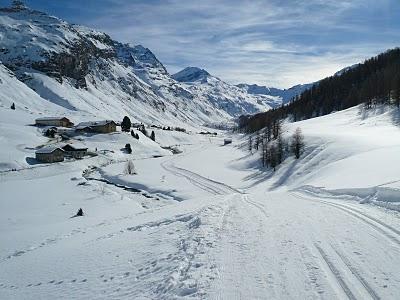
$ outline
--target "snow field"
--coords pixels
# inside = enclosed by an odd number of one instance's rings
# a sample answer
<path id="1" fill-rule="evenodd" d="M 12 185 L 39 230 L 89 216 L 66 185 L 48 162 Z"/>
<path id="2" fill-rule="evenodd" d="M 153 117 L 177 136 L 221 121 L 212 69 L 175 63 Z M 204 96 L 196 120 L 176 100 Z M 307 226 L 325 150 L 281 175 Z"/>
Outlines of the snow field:
<path id="1" fill-rule="evenodd" d="M 121 299 L 240 299 L 326 298 L 331 299 L 397 299 L 399 286 L 400 218 L 397 211 L 375 206 L 379 201 L 396 205 L 397 189 L 396 172 L 391 168 L 377 168 L 396 161 L 397 128 L 390 124 L 391 110 L 361 119 L 358 108 L 323 118 L 285 125 L 288 136 L 298 125 L 302 128 L 307 144 L 306 151 L 300 160 L 287 159 L 274 174 L 260 170 L 258 154 L 247 154 L 242 136 L 232 135 L 233 145 L 222 146 L 225 135 L 214 137 L 155 129 L 156 143 L 141 135 L 138 142 L 127 133 L 79 136 L 77 141 L 91 149 L 98 148 L 99 156 L 55 164 L 24 167 L 25 157 L 31 155 L 29 147 L 46 142 L 35 128 L 26 125 L 31 115 L 19 110 L 11 112 L 4 107 L 1 125 L 22 133 L 17 136 L 2 132 L 2 138 L 8 138 L 7 147 L 16 149 L 13 154 L 22 170 L 1 173 L 0 268 L 0 299 L 72 298 Z M 124 175 L 124 166 L 130 158 L 135 164 L 138 175 Z M 175 155 L 160 146 L 177 146 L 183 153 Z M 132 144 L 133 154 L 127 155 L 120 149 L 128 142 Z M 86 216 L 79 218 L 70 218 L 81 206 Z M 379 138 L 370 140 L 368 132 L 375 132 Z M 7 154 L 2 150 L 2 161 L 8 162 Z M 21 136 L 27 146 L 18 146 Z M 337 172 L 354 176 L 338 176 Z"/>

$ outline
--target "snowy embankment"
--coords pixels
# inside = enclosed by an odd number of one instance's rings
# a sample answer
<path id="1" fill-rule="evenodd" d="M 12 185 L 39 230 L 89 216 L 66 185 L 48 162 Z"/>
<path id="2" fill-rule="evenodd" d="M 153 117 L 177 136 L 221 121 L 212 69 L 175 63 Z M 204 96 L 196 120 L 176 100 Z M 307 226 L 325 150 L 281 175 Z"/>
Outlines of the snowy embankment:
<path id="1" fill-rule="evenodd" d="M 255 152 L 244 157 L 239 152 L 247 151 L 247 136 L 243 137 L 239 143 L 241 147 L 237 145 L 203 149 L 196 154 L 200 161 L 208 161 L 211 155 L 218 159 L 211 165 L 204 163 L 191 163 L 191 170 L 203 175 L 225 182 L 245 190 L 251 189 L 261 183 L 260 188 L 266 187 L 270 190 L 293 190 L 344 199 L 352 199 L 364 203 L 368 202 L 396 210 L 400 210 L 400 175 L 398 167 L 400 163 L 400 112 L 397 108 L 379 107 L 366 111 L 361 105 L 353 108 L 326 116 L 294 123 L 285 123 L 283 127 L 285 136 L 290 137 L 297 127 L 301 128 L 305 137 L 306 147 L 305 151 L 298 161 L 289 156 L 275 173 L 260 169 L 260 152 Z M 188 165 L 193 158 L 186 156 L 176 162 L 177 166 Z"/>
<path id="2" fill-rule="evenodd" d="M 400 110 L 396 108 L 379 107 L 371 110 L 366 110 L 360 106 L 322 117 L 284 125 L 289 132 L 294 131 L 295 127 L 300 127 L 305 135 L 307 148 L 302 158 L 297 161 L 289 159 L 277 172 L 272 188 L 283 187 L 325 197 L 353 199 L 364 203 L 368 202 L 396 210 L 400 210 L 400 175 L 398 166 L 400 165 L 400 129 L 399 125 L 400 115 Z"/>

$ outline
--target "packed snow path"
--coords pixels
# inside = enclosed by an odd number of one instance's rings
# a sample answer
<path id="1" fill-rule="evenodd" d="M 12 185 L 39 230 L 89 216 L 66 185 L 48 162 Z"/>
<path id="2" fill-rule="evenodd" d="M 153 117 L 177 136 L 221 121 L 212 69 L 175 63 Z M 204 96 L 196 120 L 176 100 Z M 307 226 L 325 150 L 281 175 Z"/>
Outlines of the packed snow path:
<path id="1" fill-rule="evenodd" d="M 399 298 L 400 282 L 400 221 L 395 213 L 391 214 L 382 209 L 349 201 L 327 199 L 287 190 L 268 191 L 263 185 L 239 185 L 243 174 L 229 167 L 228 161 L 232 161 L 235 150 L 210 143 L 192 149 L 181 155 L 150 160 L 145 164 L 154 163 L 152 173 L 161 172 L 163 180 L 176 188 L 187 187 L 185 193 L 194 199 L 179 202 L 157 200 L 110 186 L 105 192 L 100 182 L 91 181 L 88 186 L 80 185 L 82 193 L 87 189 L 105 194 L 104 199 L 115 199 L 95 210 L 100 203 L 95 203 L 87 217 L 68 220 L 51 228 L 44 222 L 39 227 L 42 232 L 28 237 L 15 230 L 16 242 L 7 241 L 0 258 L 0 299 L 48 299 L 57 298 L 72 299 L 173 299 L 177 298 L 212 299 L 393 299 Z M 13 174 L 3 174 L 2 183 L 31 181 L 34 194 L 36 181 L 55 180 L 55 167 L 24 171 L 23 178 Z M 58 175 L 67 180 L 75 173 L 72 165 Z M 132 205 L 139 203 L 145 208 L 132 210 Z M 116 215 L 108 215 L 108 210 L 120 209 Z M 111 164 L 104 174 L 113 170 Z M 97 212 L 102 218 L 92 217 Z"/>
<path id="2" fill-rule="evenodd" d="M 188 170 L 169 164 L 167 170 L 188 179 L 192 183 L 214 194 L 231 194 L 228 201 L 224 202 L 217 247 L 211 250 L 215 259 L 219 275 L 212 285 L 209 297 L 217 299 L 298 299 L 314 298 L 363 299 L 396 299 L 399 295 L 397 289 L 400 284 L 400 277 L 397 272 L 400 264 L 400 230 L 374 216 L 375 211 L 366 212 L 360 204 L 347 205 L 337 201 L 328 201 L 303 195 L 299 193 L 250 191 L 244 193 L 224 183 L 212 180 Z"/>

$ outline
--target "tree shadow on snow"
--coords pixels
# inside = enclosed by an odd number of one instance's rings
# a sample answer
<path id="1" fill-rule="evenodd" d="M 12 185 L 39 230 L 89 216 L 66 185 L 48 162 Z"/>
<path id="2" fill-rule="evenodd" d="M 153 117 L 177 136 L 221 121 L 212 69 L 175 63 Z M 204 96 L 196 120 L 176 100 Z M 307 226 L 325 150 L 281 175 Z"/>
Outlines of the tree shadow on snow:
<path id="1" fill-rule="evenodd" d="M 270 188 L 270 190 L 273 190 L 285 184 L 294 172 L 295 169 L 300 160 L 298 159 L 293 160 L 290 164 L 280 177 L 274 182 Z"/>
<path id="2" fill-rule="evenodd" d="M 242 170 L 252 171 L 253 172 L 249 175 L 245 176 L 242 181 L 252 181 L 252 183 L 247 187 L 250 188 L 259 184 L 260 183 L 265 181 L 269 179 L 273 176 L 274 172 L 270 169 L 263 167 L 259 159 L 255 160 L 253 160 L 244 164 Z M 252 155 L 257 155 L 255 154 L 248 154 L 233 160 L 232 159 L 231 163 L 237 163 L 239 162 L 248 160 Z"/>

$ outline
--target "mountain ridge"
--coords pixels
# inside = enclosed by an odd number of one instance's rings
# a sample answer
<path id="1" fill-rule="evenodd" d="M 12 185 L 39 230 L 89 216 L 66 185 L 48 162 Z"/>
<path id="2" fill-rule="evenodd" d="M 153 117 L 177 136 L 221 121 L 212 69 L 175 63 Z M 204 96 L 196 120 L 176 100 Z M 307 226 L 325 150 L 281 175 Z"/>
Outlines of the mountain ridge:
<path id="1" fill-rule="evenodd" d="M 1 37 L 0 60 L 2 64 L 14 73 L 16 77 L 46 101 L 57 105 L 68 114 L 76 111 L 104 118 L 119 118 L 124 115 L 131 115 L 134 120 L 144 122 L 158 122 L 162 120 L 167 124 L 187 124 L 201 124 L 225 121 L 243 114 L 251 114 L 267 110 L 272 107 L 264 97 L 253 95 L 224 83 L 218 84 L 218 96 L 204 97 L 196 89 L 174 79 L 164 66 L 150 50 L 140 45 L 133 46 L 116 41 L 105 33 L 79 25 L 73 25 L 56 17 L 25 7 L 13 7 L 9 8 L 0 8 L 0 25 Z M 212 76 L 204 70 L 203 76 Z M 241 93 L 233 96 L 232 91 Z"/>
<path id="2" fill-rule="evenodd" d="M 246 89 L 248 93 L 257 95 L 258 94 L 264 95 L 268 95 L 281 98 L 282 104 L 285 104 L 291 101 L 295 97 L 300 94 L 304 91 L 312 87 L 315 83 L 310 83 L 308 84 L 299 84 L 291 87 L 287 89 L 281 89 L 272 87 L 262 86 L 255 84 L 237 84 L 238 87 Z"/>

